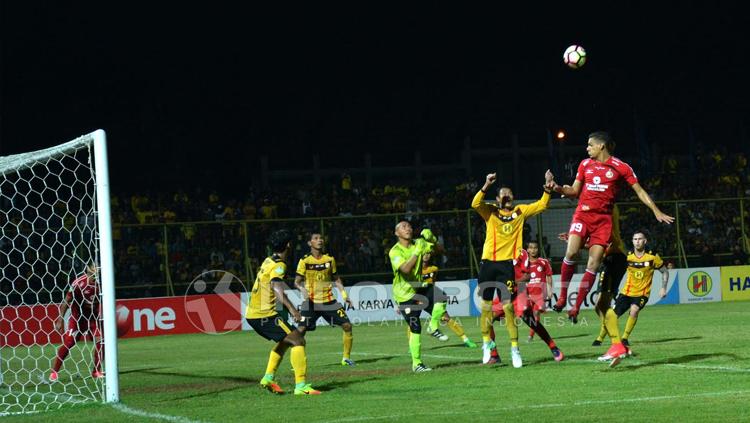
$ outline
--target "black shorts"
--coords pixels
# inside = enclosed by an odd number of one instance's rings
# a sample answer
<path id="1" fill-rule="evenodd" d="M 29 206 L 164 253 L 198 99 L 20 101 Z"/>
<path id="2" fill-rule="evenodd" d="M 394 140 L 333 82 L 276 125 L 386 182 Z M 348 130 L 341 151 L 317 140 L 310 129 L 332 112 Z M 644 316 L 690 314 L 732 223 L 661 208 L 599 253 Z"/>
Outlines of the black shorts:
<path id="1" fill-rule="evenodd" d="M 615 308 L 615 312 L 618 317 L 628 312 L 633 304 L 637 305 L 641 310 L 645 307 L 649 299 L 650 298 L 646 296 L 634 297 L 627 296 L 621 293 L 616 299 Z"/>
<path id="2" fill-rule="evenodd" d="M 483 260 L 480 265 L 479 275 L 480 295 L 484 301 L 492 301 L 496 292 L 501 300 L 509 300 L 515 289 L 515 274 L 512 260 L 497 261 Z"/>
<path id="3" fill-rule="evenodd" d="M 425 304 L 418 301 L 419 297 L 415 296 L 408 300 L 400 303 L 398 303 L 398 309 L 406 321 L 412 333 L 421 333 L 421 325 L 420 314 L 425 308 Z"/>
<path id="4" fill-rule="evenodd" d="M 336 325 L 340 326 L 346 323 L 351 323 L 341 303 L 335 300 L 324 303 L 315 303 L 308 300 L 302 304 L 300 312 L 303 318 L 299 325 L 309 331 L 315 330 L 317 320 L 321 317 L 331 325 Z"/>
<path id="5" fill-rule="evenodd" d="M 421 301 L 425 298 L 427 299 L 427 303 L 423 310 L 432 315 L 433 306 L 437 303 L 443 303 L 447 302 L 448 298 L 446 294 L 439 288 L 433 284 L 429 284 L 428 286 L 416 289 L 417 298 Z"/>
<path id="6" fill-rule="evenodd" d="M 598 292 L 603 293 L 609 293 L 611 297 L 615 296 L 619 288 L 620 283 L 627 268 L 627 259 L 625 254 L 621 253 L 614 253 L 604 257 L 602 269 L 599 275 L 599 281 Z"/>
<path id="7" fill-rule="evenodd" d="M 246 319 L 249 325 L 262 337 L 273 341 L 279 342 L 285 338 L 290 333 L 296 329 L 296 327 L 283 320 L 279 315 L 274 315 L 269 317 Z"/>

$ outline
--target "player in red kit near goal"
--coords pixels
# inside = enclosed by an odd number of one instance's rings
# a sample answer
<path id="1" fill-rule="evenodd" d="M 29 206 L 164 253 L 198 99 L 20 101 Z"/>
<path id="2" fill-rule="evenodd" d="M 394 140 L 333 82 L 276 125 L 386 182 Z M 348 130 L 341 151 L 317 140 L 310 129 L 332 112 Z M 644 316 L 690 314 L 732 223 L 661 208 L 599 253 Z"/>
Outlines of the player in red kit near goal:
<path id="1" fill-rule="evenodd" d="M 58 374 L 63 362 L 76 342 L 85 338 L 91 338 L 95 343 L 93 354 L 94 367 L 92 371 L 92 378 L 100 378 L 104 376 L 101 370 L 101 361 L 104 351 L 103 339 L 100 327 L 101 327 L 100 289 L 97 280 L 97 272 L 95 264 L 88 264 L 84 273 L 73 281 L 69 290 L 60 306 L 59 315 L 55 322 L 55 328 L 58 332 L 62 332 L 62 345 L 58 348 L 49 377 L 49 382 L 57 382 Z M 71 314 L 68 320 L 67 328 L 64 332 L 63 318 L 69 309 Z"/>
<path id="2" fill-rule="evenodd" d="M 581 162 L 572 186 L 555 186 L 554 191 L 570 198 L 579 198 L 578 205 L 572 218 L 565 257 L 561 269 L 561 293 L 558 301 L 553 308 L 559 312 L 567 305 L 568 287 L 575 269 L 575 259 L 588 238 L 589 255 L 585 273 L 581 281 L 578 295 L 579 301 L 568 312 L 569 317 L 575 324 L 581 302 L 591 288 L 600 265 L 612 232 L 612 214 L 617 192 L 622 182 L 627 183 L 637 195 L 640 201 L 651 209 L 657 221 L 668 224 L 673 222 L 674 218 L 664 213 L 659 209 L 645 190 L 641 187 L 635 174 L 629 165 L 613 156 L 615 142 L 607 132 L 595 132 L 589 135 L 587 147 L 588 158 Z M 612 340 L 612 346 L 605 356 L 619 357 L 627 351 L 620 341 L 616 313 L 609 309 L 600 315 Z M 612 365 L 616 365 L 618 361 L 614 360 Z"/>

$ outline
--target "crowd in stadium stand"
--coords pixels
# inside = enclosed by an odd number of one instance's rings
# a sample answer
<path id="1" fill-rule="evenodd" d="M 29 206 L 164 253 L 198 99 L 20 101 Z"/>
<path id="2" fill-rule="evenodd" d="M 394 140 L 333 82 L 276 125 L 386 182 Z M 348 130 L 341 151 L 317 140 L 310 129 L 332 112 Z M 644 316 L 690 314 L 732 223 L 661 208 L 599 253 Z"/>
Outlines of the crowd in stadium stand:
<path id="1" fill-rule="evenodd" d="M 477 251 L 484 238 L 484 226 L 474 213 L 458 212 L 468 208 L 480 180 L 440 180 L 446 185 L 404 185 L 392 183 L 366 188 L 355 183 L 345 173 L 338 182 L 323 187 L 301 186 L 263 190 L 250 188 L 241 195 L 230 196 L 226 193 L 198 188 L 167 193 L 141 192 L 130 195 L 114 195 L 111 200 L 114 224 L 115 256 L 119 296 L 154 296 L 185 292 L 187 285 L 199 275 L 213 269 L 229 270 L 248 284 L 266 253 L 266 239 L 273 230 L 284 227 L 299 235 L 291 262 L 293 266 L 308 250 L 305 237 L 311 231 L 324 232 L 328 250 L 335 255 L 340 273 L 347 275 L 346 281 L 369 280 L 388 280 L 387 251 L 394 242 L 393 228 L 398 218 L 413 219 L 417 227 L 432 227 L 447 250 L 439 259 L 441 269 L 456 269 L 455 277 L 466 277 L 471 258 L 468 239 Z M 649 210 L 638 202 L 630 190 L 624 189 L 620 198 L 622 231 L 627 244 L 633 230 L 646 228 L 649 232 L 650 245 L 678 267 L 682 267 L 680 244 L 688 257 L 688 266 L 747 264 L 750 248 L 742 233 L 744 215 L 745 234 L 750 231 L 750 205 L 746 200 L 743 212 L 736 197 L 750 197 L 750 182 L 746 157 L 742 154 L 728 154 L 715 151 L 694 162 L 694 169 L 667 155 L 660 171 L 641 179 L 641 183 L 656 201 L 682 200 L 662 207 L 665 212 L 679 216 L 679 243 L 676 227 L 656 224 Z M 32 287 L 67 282 L 34 278 L 32 269 L 8 269 L 1 288 L 4 293 L 10 291 L 10 280 L 17 287 L 26 284 Z M 524 230 L 526 241 L 537 236 L 535 226 Z M 20 296 L 1 296 L 0 302 L 19 302 Z M 544 254 L 550 257 L 550 241 L 543 239 Z M 7 250 L 7 243 L 0 241 L 0 247 Z M 292 221 L 277 221 L 283 218 L 296 218 Z"/>
<path id="2" fill-rule="evenodd" d="M 354 276 L 389 272 L 386 257 L 388 249 L 393 243 L 393 227 L 398 217 L 410 218 L 421 212 L 446 211 L 438 214 L 420 214 L 416 220 L 419 226 L 435 228 L 447 250 L 440 263 L 445 268 L 466 267 L 470 259 L 466 240 L 470 235 L 476 249 L 484 238 L 484 226 L 473 220 L 469 229 L 466 214 L 449 211 L 466 209 L 478 188 L 478 181 L 456 181 L 446 186 L 425 186 L 387 184 L 370 188 L 358 186 L 345 173 L 338 182 L 325 187 L 297 187 L 290 189 L 257 190 L 251 187 L 241 196 L 229 197 L 216 191 L 193 190 L 159 194 L 139 193 L 135 195 L 112 197 L 114 221 L 119 224 L 139 224 L 189 222 L 178 225 L 157 225 L 117 226 L 115 234 L 119 279 L 152 295 L 165 292 L 150 292 L 153 280 L 163 281 L 169 278 L 178 286 L 184 285 L 201 273 L 213 269 L 226 269 L 248 281 L 265 253 L 265 238 L 274 229 L 286 227 L 298 234 L 292 264 L 307 252 L 305 234 L 318 230 L 327 235 L 327 249 L 335 254 L 340 273 Z M 666 156 L 662 170 L 640 182 L 656 200 L 688 200 L 696 198 L 722 198 L 727 200 L 692 202 L 688 201 L 663 207 L 667 213 L 680 215 L 680 239 L 691 266 L 747 263 L 747 246 L 742 234 L 738 197 L 749 194 L 747 159 L 743 154 L 726 155 L 715 151 L 696 161 L 696 170 L 685 172 L 686 167 L 671 156 Z M 637 202 L 631 190 L 623 189 L 621 199 L 622 230 L 627 244 L 633 230 L 647 228 L 653 248 L 678 266 L 679 246 L 676 227 L 656 224 L 649 210 Z M 526 240 L 535 235 L 535 228 L 527 227 Z M 276 221 L 283 218 L 312 218 L 308 220 Z M 744 224 L 750 224 L 747 203 Z M 549 256 L 549 245 L 546 239 L 543 246 Z"/>

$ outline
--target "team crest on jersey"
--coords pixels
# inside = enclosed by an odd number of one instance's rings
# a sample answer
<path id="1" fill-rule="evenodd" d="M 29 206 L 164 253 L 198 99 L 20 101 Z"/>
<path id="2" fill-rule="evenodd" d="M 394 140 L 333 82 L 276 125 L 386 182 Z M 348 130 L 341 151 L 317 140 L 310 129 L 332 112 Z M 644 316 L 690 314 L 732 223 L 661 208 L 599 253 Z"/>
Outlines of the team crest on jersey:
<path id="1" fill-rule="evenodd" d="M 595 176 L 593 179 L 594 184 L 598 184 L 597 185 L 601 183 L 601 178 L 599 176 Z"/>
<path id="2" fill-rule="evenodd" d="M 541 272 L 543 270 L 542 266 L 537 266 L 537 271 Z"/>
<path id="3" fill-rule="evenodd" d="M 530 277 L 533 278 L 531 279 L 536 278 L 536 272 L 532 272 L 530 275 Z"/>
<path id="4" fill-rule="evenodd" d="M 613 174 L 612 170 L 608 170 L 605 175 L 608 179 L 612 179 L 614 176 L 614 172 Z"/>
<path id="5" fill-rule="evenodd" d="M 278 266 L 277 268 L 276 266 L 275 272 L 278 274 L 282 274 L 284 273 L 284 269 L 283 266 Z"/>
<path id="6" fill-rule="evenodd" d="M 330 267 L 330 263 L 328 261 L 326 264 L 325 262 L 325 267 L 328 268 Z"/>

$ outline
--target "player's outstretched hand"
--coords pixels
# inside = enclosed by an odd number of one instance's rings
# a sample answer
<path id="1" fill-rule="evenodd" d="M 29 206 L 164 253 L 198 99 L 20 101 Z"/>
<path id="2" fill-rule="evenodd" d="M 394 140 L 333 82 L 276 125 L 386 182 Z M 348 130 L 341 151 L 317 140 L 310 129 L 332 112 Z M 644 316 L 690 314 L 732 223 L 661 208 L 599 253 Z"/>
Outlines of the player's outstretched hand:
<path id="1" fill-rule="evenodd" d="M 662 223 L 670 224 L 674 222 L 674 217 L 668 215 L 658 210 L 653 212 L 657 220 L 658 221 Z"/>
<path id="2" fill-rule="evenodd" d="M 547 169 L 546 173 L 545 171 L 545 183 L 548 184 L 553 181 L 554 181 L 554 176 L 550 169 Z"/>
<path id="3" fill-rule="evenodd" d="M 290 312 L 294 321 L 297 323 L 301 322 L 302 321 L 302 317 L 298 310 L 294 309 L 292 310 L 290 310 Z"/>
<path id="4" fill-rule="evenodd" d="M 486 176 L 486 184 L 489 185 L 493 184 L 496 180 L 496 173 L 491 173 Z"/>

